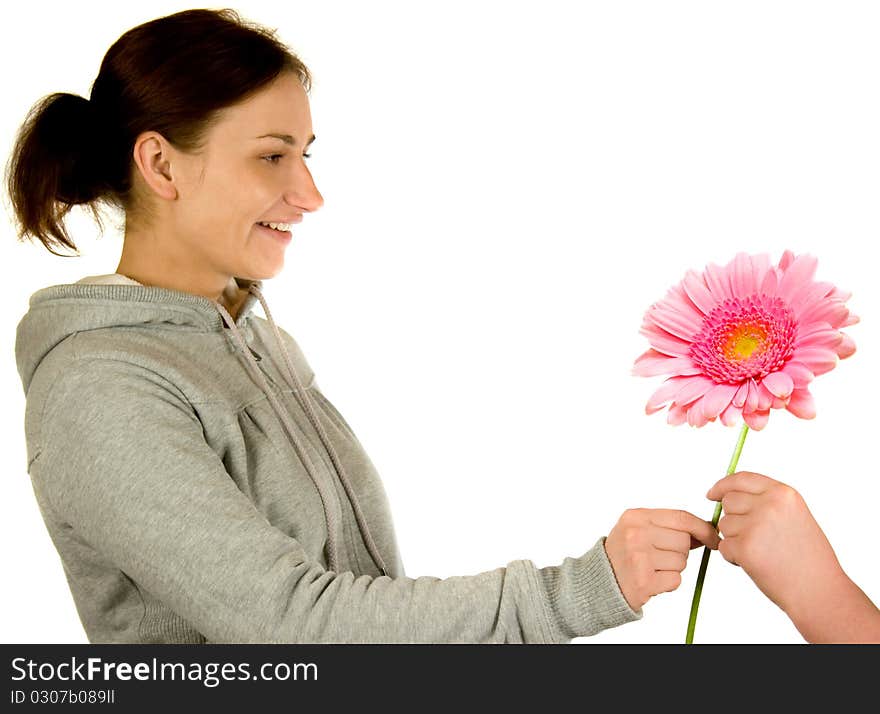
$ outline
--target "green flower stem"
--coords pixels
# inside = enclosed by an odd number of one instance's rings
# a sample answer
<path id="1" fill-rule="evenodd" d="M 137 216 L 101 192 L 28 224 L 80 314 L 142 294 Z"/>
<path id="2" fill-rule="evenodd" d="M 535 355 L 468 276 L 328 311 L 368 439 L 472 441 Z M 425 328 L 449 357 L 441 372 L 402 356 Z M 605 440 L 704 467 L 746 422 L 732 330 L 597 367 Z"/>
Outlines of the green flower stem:
<path id="1" fill-rule="evenodd" d="M 686 644 L 692 644 L 699 604 L 711 549 L 705 546 L 703 553 L 692 602 L 686 637 Z M 748 425 L 744 422 L 737 441 L 726 475 L 734 473 L 749 429 Z M 716 528 L 722 511 L 722 504 L 720 500 L 716 505 L 711 523 Z"/>

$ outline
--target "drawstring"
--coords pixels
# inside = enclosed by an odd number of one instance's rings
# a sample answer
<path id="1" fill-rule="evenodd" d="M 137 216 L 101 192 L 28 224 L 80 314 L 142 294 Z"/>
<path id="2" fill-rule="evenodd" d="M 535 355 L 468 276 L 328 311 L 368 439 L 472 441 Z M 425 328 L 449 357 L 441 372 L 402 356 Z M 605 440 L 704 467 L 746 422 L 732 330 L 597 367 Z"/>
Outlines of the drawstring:
<path id="1" fill-rule="evenodd" d="M 231 316 L 222 305 L 215 303 L 239 346 L 240 351 L 247 357 L 247 365 L 268 398 L 274 410 L 281 420 L 293 444 L 297 454 L 300 458 L 317 490 L 320 497 L 328 529 L 328 570 L 338 571 L 338 559 L 336 546 L 333 534 L 335 530 L 335 519 L 328 507 L 329 498 L 321 484 L 314 474 L 304 450 L 294 430 L 289 422 L 287 413 L 282 409 L 255 360 L 237 329 Z"/>
<path id="2" fill-rule="evenodd" d="M 261 290 L 255 285 L 250 285 L 249 290 L 259 299 L 268 320 L 271 326 L 284 358 L 288 371 L 296 385 L 295 390 L 301 395 L 300 402 L 304 407 L 312 424 L 318 433 L 321 440 L 328 452 L 353 509 L 357 524 L 375 564 L 383 574 L 387 576 L 387 570 L 367 525 L 366 521 L 341 462 L 321 423 L 316 417 L 311 399 L 302 384 L 294 368 L 290 357 Z"/>
<path id="3" fill-rule="evenodd" d="M 321 423 L 317 418 L 310 398 L 295 369 L 263 295 L 257 286 L 253 283 L 248 286 L 249 291 L 259 299 L 283 355 L 286 368 L 294 383 L 291 387 L 330 456 L 354 512 L 355 518 L 371 557 L 383 575 L 388 575 L 387 569 L 369 530 L 359 504 L 354 494 L 344 469 Z M 338 572 L 338 551 L 335 538 L 336 524 L 329 506 L 330 496 L 321 485 L 320 480 L 315 476 L 287 412 L 279 403 L 238 330 L 232 317 L 220 303 L 214 302 L 231 332 L 246 360 L 251 372 L 256 378 L 283 424 L 321 499 L 328 530 L 328 569 Z"/>

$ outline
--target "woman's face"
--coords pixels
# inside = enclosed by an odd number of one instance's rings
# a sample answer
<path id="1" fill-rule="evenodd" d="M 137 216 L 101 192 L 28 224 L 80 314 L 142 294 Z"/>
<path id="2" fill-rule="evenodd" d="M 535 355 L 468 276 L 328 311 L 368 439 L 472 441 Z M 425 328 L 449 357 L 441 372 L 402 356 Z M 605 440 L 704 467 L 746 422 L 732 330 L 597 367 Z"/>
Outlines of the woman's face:
<path id="1" fill-rule="evenodd" d="M 298 223 L 306 212 L 315 211 L 323 205 L 323 199 L 314 182 L 305 155 L 314 137 L 307 94 L 295 74 L 285 73 L 247 101 L 224 110 L 220 119 L 209 131 L 204 149 L 196 155 L 176 153 L 172 159 L 177 195 L 166 215 L 171 224 L 170 231 L 182 252 L 179 257 L 216 273 L 254 279 L 272 278 L 283 268 L 285 248 L 296 233 L 296 224 L 286 233 L 259 226 L 258 222 Z"/>

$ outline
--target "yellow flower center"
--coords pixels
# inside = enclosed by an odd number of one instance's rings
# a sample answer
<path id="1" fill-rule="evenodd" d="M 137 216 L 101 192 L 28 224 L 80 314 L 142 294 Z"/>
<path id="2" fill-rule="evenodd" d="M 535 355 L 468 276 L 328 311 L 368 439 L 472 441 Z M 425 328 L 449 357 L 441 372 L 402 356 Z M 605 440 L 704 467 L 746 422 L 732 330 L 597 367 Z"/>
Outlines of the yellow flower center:
<path id="1" fill-rule="evenodd" d="M 755 351 L 763 347 L 768 335 L 765 327 L 759 323 L 750 321 L 741 323 L 732 328 L 725 336 L 722 349 L 724 356 L 728 359 L 738 361 L 744 361 L 750 358 Z"/>

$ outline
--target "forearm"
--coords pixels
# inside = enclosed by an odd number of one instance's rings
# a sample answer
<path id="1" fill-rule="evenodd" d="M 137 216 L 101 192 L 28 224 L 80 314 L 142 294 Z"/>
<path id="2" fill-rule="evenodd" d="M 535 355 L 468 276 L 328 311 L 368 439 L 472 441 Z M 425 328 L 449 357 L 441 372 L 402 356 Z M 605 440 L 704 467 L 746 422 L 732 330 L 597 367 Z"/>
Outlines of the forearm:
<path id="1" fill-rule="evenodd" d="M 880 610 L 856 584 L 841 570 L 837 576 L 826 580 L 809 596 L 804 598 L 788 609 L 787 613 L 795 626 L 808 643 L 880 643 Z"/>

